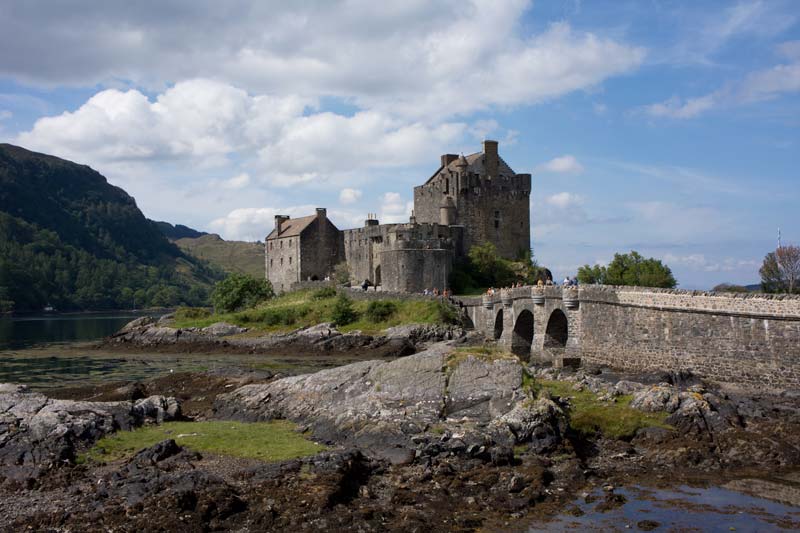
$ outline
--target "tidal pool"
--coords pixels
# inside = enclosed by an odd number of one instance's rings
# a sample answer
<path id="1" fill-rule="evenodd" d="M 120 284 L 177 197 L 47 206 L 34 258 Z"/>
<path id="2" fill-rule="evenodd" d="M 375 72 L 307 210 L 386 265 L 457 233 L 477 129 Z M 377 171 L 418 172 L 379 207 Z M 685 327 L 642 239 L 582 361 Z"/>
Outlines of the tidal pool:
<path id="1" fill-rule="evenodd" d="M 800 531 L 800 484 L 796 475 L 769 479 L 742 479 L 728 482 L 720 486 L 694 487 L 685 485 L 669 489 L 636 486 L 615 489 L 615 494 L 624 495 L 628 502 L 617 508 L 603 513 L 597 507 L 606 495 L 601 489 L 592 493 L 589 504 L 582 498 L 575 501 L 567 511 L 548 522 L 536 523 L 529 528 L 529 533 L 551 531 L 618 531 L 743 532 Z"/>

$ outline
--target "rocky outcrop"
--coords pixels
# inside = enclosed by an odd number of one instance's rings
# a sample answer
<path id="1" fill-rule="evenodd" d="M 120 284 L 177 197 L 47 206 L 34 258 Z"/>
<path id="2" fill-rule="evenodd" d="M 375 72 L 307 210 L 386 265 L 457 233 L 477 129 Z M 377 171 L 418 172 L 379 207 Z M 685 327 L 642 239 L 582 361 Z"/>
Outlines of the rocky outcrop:
<path id="1" fill-rule="evenodd" d="M 341 333 L 331 323 L 324 323 L 282 334 L 240 337 L 248 329 L 222 322 L 216 323 L 204 328 L 177 328 L 170 326 L 171 322 L 147 317 L 141 317 L 131 322 L 104 341 L 103 346 L 107 348 L 121 347 L 173 351 L 220 351 L 254 353 L 274 353 L 290 349 L 296 353 L 348 352 L 362 350 L 373 352 L 378 356 L 402 356 L 412 353 L 422 346 L 430 343 L 464 337 L 465 332 L 462 328 L 453 326 L 421 325 L 407 325 L 390 328 L 385 335 L 373 336 L 357 331 Z"/>
<path id="2" fill-rule="evenodd" d="M 89 446 L 103 436 L 120 429 L 129 429 L 148 420 L 170 420 L 180 416 L 180 407 L 175 399 L 157 396 L 141 399 L 135 402 L 93 402 L 50 399 L 21 385 L 0 384 L 0 480 L 8 480 L 26 483 L 41 476 L 44 472 L 64 464 L 73 463 L 79 450 Z"/>
<path id="3" fill-rule="evenodd" d="M 530 399 L 523 386 L 523 365 L 515 358 L 488 358 L 476 355 L 453 354 L 452 346 L 437 343 L 425 351 L 393 361 L 364 361 L 307 375 L 293 376 L 268 383 L 247 385 L 216 399 L 216 416 L 250 421 L 287 418 L 309 427 L 317 438 L 325 441 L 351 444 L 378 454 L 389 454 L 393 462 L 414 459 L 402 450 L 422 450 L 445 434 L 456 435 L 441 449 L 456 453 L 499 445 L 509 446 L 518 441 L 530 441 L 538 425 L 548 425 L 541 434 L 554 435 L 553 445 L 563 433 L 563 412 L 549 411 L 537 403 L 532 415 L 503 419 L 503 415 L 515 409 L 525 411 L 519 404 Z"/>

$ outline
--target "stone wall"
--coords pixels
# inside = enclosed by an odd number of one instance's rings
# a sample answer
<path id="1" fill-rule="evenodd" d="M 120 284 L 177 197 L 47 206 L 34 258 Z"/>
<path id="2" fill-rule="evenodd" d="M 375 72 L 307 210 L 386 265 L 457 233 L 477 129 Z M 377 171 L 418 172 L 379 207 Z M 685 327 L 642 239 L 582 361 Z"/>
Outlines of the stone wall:
<path id="1" fill-rule="evenodd" d="M 298 259 L 300 256 L 300 238 L 296 236 L 281 238 L 271 239 L 266 242 L 266 277 L 271 283 L 275 292 L 280 293 L 290 290 L 292 284 L 301 280 L 300 273 L 300 265 Z"/>
<path id="2" fill-rule="evenodd" d="M 515 322 L 526 308 L 534 314 L 534 335 L 530 351 L 533 356 L 545 359 L 579 356 L 584 360 L 630 370 L 689 371 L 715 381 L 764 390 L 800 387 L 800 296 L 700 292 L 630 287 L 582 286 L 576 292 L 557 287 L 533 288 L 527 287 L 480 298 L 464 298 L 462 302 L 476 327 L 492 339 L 497 315 L 502 311 L 503 330 L 498 341 L 509 347 L 520 342 L 513 332 Z M 567 341 L 558 345 L 552 331 L 548 335 L 548 325 L 555 325 L 560 312 L 567 317 Z"/>
<path id="3" fill-rule="evenodd" d="M 315 278 L 321 280 L 328 276 L 333 277 L 335 266 L 344 260 L 344 251 L 343 236 L 336 226 L 323 214 L 317 220 L 304 230 L 300 239 L 301 244 L 300 251 L 300 274 L 299 281 L 307 281 Z"/>
<path id="4" fill-rule="evenodd" d="M 581 337 L 580 348 L 582 357 L 586 360 L 624 368 L 646 370 L 688 370 L 714 380 L 757 388 L 800 388 L 800 297 L 718 293 L 619 287 L 585 287 L 580 290 Z"/>

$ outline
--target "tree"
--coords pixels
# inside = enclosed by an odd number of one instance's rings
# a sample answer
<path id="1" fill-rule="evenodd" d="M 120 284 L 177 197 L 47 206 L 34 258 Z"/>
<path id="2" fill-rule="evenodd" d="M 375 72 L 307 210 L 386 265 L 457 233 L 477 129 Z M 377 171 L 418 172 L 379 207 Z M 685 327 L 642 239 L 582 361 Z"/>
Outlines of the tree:
<path id="1" fill-rule="evenodd" d="M 273 297 L 274 293 L 271 285 L 266 279 L 257 279 L 246 274 L 233 273 L 223 280 L 216 283 L 211 298 L 216 312 L 230 312 L 246 308 L 253 307 L 259 303 Z"/>
<path id="2" fill-rule="evenodd" d="M 580 284 L 599 284 L 603 283 L 605 268 L 600 265 L 589 266 L 588 264 L 579 268 L 577 274 L 577 278 Z"/>
<path id="3" fill-rule="evenodd" d="M 780 246 L 773 252 L 768 253 L 765 257 L 760 269 L 762 289 L 766 292 L 775 293 L 793 293 L 798 292 L 800 281 L 800 247 L 791 245 L 789 246 Z"/>
<path id="4" fill-rule="evenodd" d="M 352 301 L 343 293 L 336 298 L 332 312 L 332 317 L 333 321 L 336 326 L 343 326 L 354 322 L 357 318 L 357 314 L 353 308 Z"/>
<path id="5" fill-rule="evenodd" d="M 632 251 L 628 254 L 615 254 L 614 258 L 610 264 L 606 267 L 598 265 L 593 266 L 585 265 L 578 270 L 578 279 L 580 283 L 591 284 L 596 283 L 600 284 L 666 288 L 674 288 L 677 284 L 670 268 L 655 258 L 645 258 L 635 251 Z"/>
<path id="6" fill-rule="evenodd" d="M 349 284 L 350 280 L 350 268 L 346 262 L 342 262 L 337 264 L 334 268 L 334 280 L 337 284 L 341 285 L 345 285 Z"/>
<path id="7" fill-rule="evenodd" d="M 520 254 L 518 260 L 512 261 L 499 256 L 493 243 L 487 242 L 482 244 L 471 246 L 466 259 L 455 264 L 449 280 L 450 286 L 457 294 L 472 290 L 492 286 L 497 287 L 510 286 L 517 282 L 521 282 L 525 284 L 535 284 L 539 278 L 547 279 L 551 274 L 546 268 L 539 266 L 533 257 L 532 251 L 528 250 Z"/>

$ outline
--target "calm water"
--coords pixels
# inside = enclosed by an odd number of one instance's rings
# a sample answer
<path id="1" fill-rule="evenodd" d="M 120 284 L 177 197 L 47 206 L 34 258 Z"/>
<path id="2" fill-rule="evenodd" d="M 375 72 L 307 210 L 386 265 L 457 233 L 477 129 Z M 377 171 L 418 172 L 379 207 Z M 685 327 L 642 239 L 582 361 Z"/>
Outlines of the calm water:
<path id="1" fill-rule="evenodd" d="M 125 381 L 146 379 L 171 372 L 207 370 L 225 366 L 266 369 L 285 374 L 308 372 L 349 363 L 358 359 L 339 356 L 304 357 L 221 354 L 177 354 L 140 353 L 122 354 L 94 349 L 87 342 L 101 339 L 115 332 L 128 322 L 140 315 L 132 313 L 54 315 L 11 318 L 0 318 L 0 382 L 23 383 L 39 389 L 69 385 L 81 385 L 106 381 Z"/>
<path id="2" fill-rule="evenodd" d="M 116 312 L 118 313 L 94 314 L 55 315 L 28 316 L 9 318 L 0 317 L 0 350 L 17 349 L 27 348 L 46 343 L 64 343 L 97 340 L 112 334 L 128 322 L 141 315 L 134 313 Z"/>
<path id="3" fill-rule="evenodd" d="M 617 494 L 623 494 L 628 500 L 622 507 L 604 512 L 595 509 L 605 496 L 601 490 L 592 494 L 598 499 L 590 504 L 581 499 L 575 501 L 570 512 L 560 516 L 549 522 L 535 524 L 529 529 L 529 533 L 551 531 L 635 531 L 650 528 L 654 531 L 750 532 L 795 531 L 800 530 L 800 485 L 792 477 L 767 480 L 746 479 L 729 482 L 721 487 L 717 486 L 697 488 L 686 486 L 669 489 L 654 489 L 638 486 L 616 490 Z"/>

